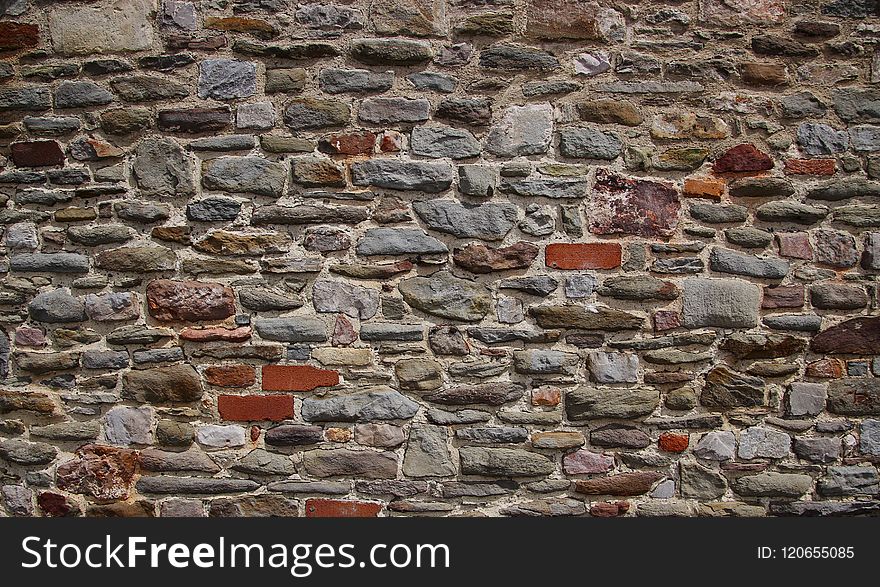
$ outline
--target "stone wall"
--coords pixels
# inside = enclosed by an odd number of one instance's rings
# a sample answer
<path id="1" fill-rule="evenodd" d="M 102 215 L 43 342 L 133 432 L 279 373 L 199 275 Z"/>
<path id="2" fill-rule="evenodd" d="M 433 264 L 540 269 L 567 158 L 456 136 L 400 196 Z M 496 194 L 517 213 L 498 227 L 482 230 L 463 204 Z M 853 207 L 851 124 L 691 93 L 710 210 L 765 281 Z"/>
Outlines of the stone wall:
<path id="1" fill-rule="evenodd" d="M 880 265 L 880 26 L 877 0 L 726 0 L 625 2 L 598 0 L 360 0 L 313 3 L 290 0 L 2 0 L 0 6 L 0 183 L 2 238 L 0 297 L 0 486 L 6 515 L 92 516 L 563 515 L 842 515 L 880 512 L 880 321 L 877 278 Z"/>

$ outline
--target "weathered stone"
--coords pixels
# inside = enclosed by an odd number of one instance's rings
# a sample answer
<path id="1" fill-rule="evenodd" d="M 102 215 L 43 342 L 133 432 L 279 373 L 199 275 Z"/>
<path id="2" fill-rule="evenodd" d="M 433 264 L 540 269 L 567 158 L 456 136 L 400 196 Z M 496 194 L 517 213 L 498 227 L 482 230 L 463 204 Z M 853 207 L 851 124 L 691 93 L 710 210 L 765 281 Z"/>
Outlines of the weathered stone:
<path id="1" fill-rule="evenodd" d="M 399 290 L 408 304 L 426 313 L 456 320 L 473 322 L 481 319 L 489 312 L 490 302 L 488 292 L 485 288 L 467 280 L 454 277 L 451 273 L 445 271 L 436 273 L 429 277 L 415 277 L 402 281 L 399 285 Z"/>
<path id="2" fill-rule="evenodd" d="M 268 161 L 258 157 L 238 157 L 228 156 L 211 160 L 205 164 L 202 179 L 203 186 L 209 189 L 226 191 L 236 193 L 249 193 L 277 198 L 282 195 L 286 171 L 282 164 Z"/>
<path id="3" fill-rule="evenodd" d="M 52 291 L 40 293 L 35 296 L 28 306 L 28 313 L 32 319 L 41 322 L 60 323 L 80 322 L 86 320 L 85 306 L 82 300 L 71 295 L 69 290 L 65 288 L 60 288 Z"/>
<path id="4" fill-rule="evenodd" d="M 231 288 L 214 283 L 207 283 L 192 281 L 176 281 L 163 279 L 151 281 L 146 290 L 148 309 L 151 316 L 162 321 L 186 321 L 195 322 L 205 320 L 219 320 L 235 314 L 234 296 Z"/>
<path id="5" fill-rule="evenodd" d="M 44 465 L 51 463 L 55 458 L 58 452 L 56 448 L 50 444 L 29 442 L 22 439 L 10 439 L 0 441 L 0 457 L 9 462 L 25 466 Z"/>
<path id="6" fill-rule="evenodd" d="M 186 365 L 165 366 L 142 370 L 130 371 L 123 376 L 123 394 L 127 397 L 151 403 L 178 402 L 192 402 L 200 400 L 203 392 L 200 377 L 193 367 Z"/>
<path id="7" fill-rule="evenodd" d="M 710 266 L 713 270 L 725 273 L 770 279 L 783 279 L 788 272 L 790 263 L 781 259 L 763 258 L 736 252 L 731 250 L 719 248 L 713 248 L 710 255 Z"/>
<path id="8" fill-rule="evenodd" d="M 667 184 L 645 180 L 629 179 L 601 169 L 597 171 L 593 199 L 595 213 L 591 216 L 590 231 L 596 234 L 609 234 L 620 233 L 647 236 L 668 236 L 677 226 L 679 199 L 676 191 Z"/>
<path id="9" fill-rule="evenodd" d="M 96 267 L 112 271 L 134 272 L 135 273 L 174 270 L 177 260 L 173 250 L 164 247 L 152 246 L 128 246 L 103 251 L 94 258 Z"/>
<path id="10" fill-rule="evenodd" d="M 314 284 L 312 290 L 312 299 L 315 309 L 319 312 L 341 312 L 355 318 L 368 319 L 374 316 L 378 310 L 379 302 L 379 294 L 377 290 L 346 283 L 328 280 L 317 280 Z"/>
<path id="11" fill-rule="evenodd" d="M 653 472 L 632 472 L 630 473 L 620 473 L 604 477 L 595 477 L 590 479 L 575 481 L 574 491 L 589 495 L 605 495 L 628 496 L 641 495 L 647 493 L 655 483 L 664 477 L 663 473 Z"/>
<path id="12" fill-rule="evenodd" d="M 443 477 L 455 474 L 455 466 L 451 459 L 447 443 L 447 433 L 445 428 L 437 426 L 421 425 L 415 425 L 410 430 L 402 468 L 405 475 L 418 478 L 429 477 Z"/>
<path id="13" fill-rule="evenodd" d="M 700 440 L 695 447 L 693 452 L 698 457 L 702 459 L 716 461 L 724 461 L 733 459 L 735 455 L 736 441 L 735 435 L 729 431 L 707 432 Z"/>
<path id="14" fill-rule="evenodd" d="M 470 447 L 461 447 L 459 451 L 461 462 L 461 473 L 467 475 L 530 477 L 545 476 L 551 473 L 555 468 L 554 463 L 542 455 L 518 449 Z"/>
<path id="15" fill-rule="evenodd" d="M 583 387 L 566 394 L 566 408 L 569 419 L 576 420 L 611 418 L 634 418 L 649 415 L 659 404 L 659 395 L 656 391 L 648 389 L 604 389 Z"/>
<path id="16" fill-rule="evenodd" d="M 550 53 L 542 50 L 515 44 L 497 44 L 481 51 L 479 62 L 480 66 L 488 68 L 504 70 L 551 70 L 559 67 L 559 60 Z"/>
<path id="17" fill-rule="evenodd" d="M 513 157 L 517 156 L 542 154 L 548 151 L 551 139 L 553 118 L 551 105 L 547 104 L 539 104 L 526 106 L 512 106 L 505 110 L 500 121 L 490 129 L 485 148 L 491 153 L 498 156 Z"/>
<path id="18" fill-rule="evenodd" d="M 764 391 L 765 384 L 762 379 L 738 373 L 724 366 L 718 366 L 709 371 L 705 377 L 706 383 L 700 397 L 700 403 L 708 407 L 724 409 L 743 407 L 759 406 L 765 404 Z"/>
<path id="19" fill-rule="evenodd" d="M 738 494 L 751 497 L 782 497 L 797 498 L 810 491 L 812 487 L 812 479 L 809 475 L 789 473 L 766 472 L 760 474 L 741 477 L 734 482 L 733 487 Z"/>
<path id="20" fill-rule="evenodd" d="M 846 466 L 828 467 L 828 474 L 817 483 L 817 490 L 822 496 L 837 497 L 859 495 L 870 495 L 875 496 L 880 494 L 880 477 L 874 467 Z"/>
<path id="21" fill-rule="evenodd" d="M 311 475 L 322 478 L 340 476 L 351 476 L 369 479 L 387 479 L 396 477 L 398 464 L 395 454 L 390 452 L 358 451 L 343 449 L 328 450 L 324 448 L 305 452 L 303 458 L 305 470 Z"/>
<path id="22" fill-rule="evenodd" d="M 410 140 L 410 146 L 413 153 L 420 156 L 435 158 L 448 157 L 452 159 L 464 159 L 474 157 L 480 154 L 481 146 L 472 133 L 466 130 L 436 126 L 418 126 L 413 129 Z"/>
<path id="23" fill-rule="evenodd" d="M 445 389 L 425 397 L 429 400 L 436 403 L 450 405 L 467 405 L 476 404 L 499 405 L 514 401 L 522 396 L 524 391 L 521 385 L 510 383 L 497 382 L 493 383 L 484 383 L 469 385 L 462 385 Z"/>
<path id="24" fill-rule="evenodd" d="M 307 421 L 320 422 L 324 421 L 337 422 L 367 422 L 383 420 L 409 419 L 415 414 L 419 405 L 399 393 L 392 391 L 373 391 L 369 392 L 333 397 L 326 399 L 307 399 L 303 400 L 302 417 Z"/>
<path id="25" fill-rule="evenodd" d="M 828 387 L 827 410 L 835 414 L 856 416 L 869 415 L 880 415 L 880 383 L 875 379 L 846 378 L 832 381 Z"/>
<path id="26" fill-rule="evenodd" d="M 791 437 L 786 433 L 756 426 L 745 429 L 739 436 L 739 443 L 738 456 L 743 459 L 766 458 L 783 458 L 791 454 Z"/>
<path id="27" fill-rule="evenodd" d="M 76 451 L 75 459 L 60 464 L 56 472 L 56 481 L 59 488 L 71 492 L 90 496 L 102 500 L 113 500 L 126 499 L 130 494 L 139 462 L 138 453 L 134 451 L 98 445 L 87 445 Z"/>
<path id="28" fill-rule="evenodd" d="M 516 207 L 511 204 L 488 203 L 475 205 L 461 204 L 453 200 L 435 200 L 414 202 L 413 208 L 429 228 L 454 235 L 459 238 L 477 238 L 490 241 L 501 240 L 512 229 L 517 217 Z"/>
<path id="29" fill-rule="evenodd" d="M 53 49 L 61 54 L 113 53 L 151 49 L 153 42 L 153 33 L 150 16 L 154 9 L 154 3 L 148 0 L 104 0 L 87 6 L 67 5 L 53 7 L 48 13 L 48 23 Z"/>
<path id="30" fill-rule="evenodd" d="M 414 190 L 432 193 L 439 193 L 449 188 L 453 180 L 453 168 L 445 163 L 433 163 L 414 161 L 403 161 L 385 159 L 355 162 L 352 166 L 352 181 L 354 185 L 367 186 L 397 190 Z"/>

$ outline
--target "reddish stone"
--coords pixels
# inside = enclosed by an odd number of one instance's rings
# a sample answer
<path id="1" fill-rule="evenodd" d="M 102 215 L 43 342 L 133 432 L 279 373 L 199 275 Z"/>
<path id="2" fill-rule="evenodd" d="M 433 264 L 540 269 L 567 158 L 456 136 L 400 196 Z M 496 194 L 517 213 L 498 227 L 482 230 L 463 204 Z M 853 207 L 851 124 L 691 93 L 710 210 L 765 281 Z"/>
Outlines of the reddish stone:
<path id="1" fill-rule="evenodd" d="M 590 508 L 590 512 L 591 516 L 604 518 L 621 516 L 626 514 L 629 510 L 630 504 L 626 501 L 621 501 L 617 502 L 600 502 L 592 504 Z"/>
<path id="2" fill-rule="evenodd" d="M 344 500 L 311 498 L 306 500 L 305 507 L 305 511 L 306 517 L 362 518 L 371 517 L 377 517 L 382 508 L 380 503 Z"/>
<path id="3" fill-rule="evenodd" d="M 594 452 L 587 449 L 581 449 L 574 452 L 567 454 L 563 457 L 563 467 L 565 472 L 572 475 L 601 473 L 606 472 L 613 468 L 614 464 L 614 458 L 603 454 Z"/>
<path id="4" fill-rule="evenodd" d="M 633 472 L 629 473 L 621 473 L 609 476 L 575 481 L 575 492 L 591 495 L 613 495 L 632 496 L 647 493 L 655 483 L 664 477 L 663 473 L 653 472 Z"/>
<path id="5" fill-rule="evenodd" d="M 534 388 L 531 392 L 531 403 L 535 406 L 541 406 L 556 407 L 561 401 L 561 390 L 557 388 L 545 386 L 545 387 Z"/>
<path id="6" fill-rule="evenodd" d="M 836 161 L 833 159 L 787 159 L 784 164 L 786 173 L 798 175 L 807 175 L 828 176 L 833 175 L 836 171 Z"/>
<path id="7" fill-rule="evenodd" d="M 680 453 L 686 451 L 689 445 L 689 434 L 664 433 L 659 436 L 658 443 L 659 448 L 663 451 L 668 452 Z"/>
<path id="8" fill-rule="evenodd" d="M 56 481 L 58 488 L 69 492 L 88 495 L 100 500 L 112 500 L 127 499 L 131 490 L 134 476 L 140 462 L 140 457 L 137 451 L 101 445 L 86 445 L 77 450 L 74 459 L 59 466 L 56 472 Z"/>
<path id="9" fill-rule="evenodd" d="M 45 515 L 52 517 L 62 517 L 75 516 L 80 513 L 79 507 L 66 496 L 55 492 L 46 491 L 38 494 L 37 501 L 39 506 Z"/>
<path id="10" fill-rule="evenodd" d="M 860 317 L 844 321 L 821 332 L 812 339 L 810 347 L 813 352 L 831 354 L 846 354 L 875 355 L 880 354 L 880 316 Z"/>
<path id="11" fill-rule="evenodd" d="M 545 254 L 545 260 L 546 266 L 558 269 L 612 269 L 621 266 L 622 251 L 620 243 L 579 243 L 575 244 L 555 243 L 546 245 Z"/>
<path id="12" fill-rule="evenodd" d="M 270 38 L 277 35 L 277 30 L 268 22 L 263 20 L 257 19 L 238 17 L 205 17 L 203 26 L 207 29 L 218 30 L 228 32 L 234 32 L 249 33 L 260 38 Z"/>
<path id="13" fill-rule="evenodd" d="M 398 152 L 402 149 L 403 137 L 401 133 L 394 131 L 386 131 L 380 136 L 379 147 L 381 152 Z"/>
<path id="14" fill-rule="evenodd" d="M 218 283 L 206 283 L 194 281 L 182 281 L 163 279 L 151 281 L 146 289 L 147 302 L 150 315 L 161 321 L 187 321 L 194 322 L 208 320 L 220 320 L 235 314 L 235 302 L 233 290 L 229 287 Z"/>
<path id="15" fill-rule="evenodd" d="M 236 328 L 215 327 L 207 328 L 185 328 L 179 333 L 179 337 L 184 340 L 196 342 L 212 342 L 216 341 L 235 342 L 242 342 L 248 340 L 252 335 L 252 329 L 248 325 Z"/>
<path id="16" fill-rule="evenodd" d="M 608 25 L 606 21 L 612 19 L 608 12 L 601 13 L 598 6 L 584 3 L 579 0 L 527 0 L 525 18 L 526 20 L 524 34 L 531 39 L 556 40 L 600 40 L 605 38 L 606 34 L 602 29 Z"/>
<path id="17" fill-rule="evenodd" d="M 254 384 L 256 380 L 256 375 L 255 368 L 250 365 L 225 365 L 221 366 L 211 366 L 206 368 L 204 372 L 205 378 L 209 384 L 222 387 L 235 388 L 248 387 Z"/>
<path id="18" fill-rule="evenodd" d="M 252 442 L 255 442 L 259 440 L 262 430 L 259 426 L 253 424 L 250 428 L 250 433 L 249 435 Z"/>
<path id="19" fill-rule="evenodd" d="M 349 442 L 352 438 L 353 434 L 350 428 L 331 427 L 326 429 L 324 434 L 326 440 L 330 442 L 343 443 Z"/>
<path id="20" fill-rule="evenodd" d="M 351 323 L 343 314 L 337 314 L 331 341 L 334 346 L 348 346 L 357 340 L 358 335 Z"/>
<path id="21" fill-rule="evenodd" d="M 809 234 L 802 232 L 784 232 L 776 235 L 780 256 L 790 258 L 811 260 L 813 257 L 813 251 L 809 239 Z"/>
<path id="22" fill-rule="evenodd" d="M 805 298 L 804 293 L 804 287 L 801 283 L 791 285 L 765 286 L 763 292 L 762 308 L 766 309 L 787 308 L 798 308 L 803 307 Z"/>
<path id="23" fill-rule="evenodd" d="M 685 180 L 684 185 L 683 194 L 688 197 L 707 198 L 720 200 L 725 190 L 725 182 L 719 179 L 705 178 L 690 178 Z"/>
<path id="24" fill-rule="evenodd" d="M 318 144 L 318 149 L 322 152 L 337 155 L 368 155 L 373 153 L 375 149 L 376 137 L 374 133 L 367 131 L 343 133 L 332 134 L 320 140 Z"/>
<path id="25" fill-rule="evenodd" d="M 469 271 L 479 274 L 505 270 L 528 268 L 532 263 L 539 253 L 539 249 L 536 245 L 526 242 L 518 242 L 509 246 L 493 248 L 481 243 L 472 243 L 463 248 L 454 249 L 453 257 L 455 264 L 460 266 Z"/>
<path id="26" fill-rule="evenodd" d="M 677 191 L 672 184 L 640 179 L 631 179 L 600 168 L 597 172 L 593 193 L 590 226 L 590 231 L 596 234 L 615 234 L 619 233 L 643 236 L 671 236 L 678 225 L 680 203 Z"/>
<path id="27" fill-rule="evenodd" d="M 15 336 L 15 342 L 17 346 L 38 347 L 44 347 L 47 343 L 44 333 L 40 329 L 27 326 L 21 326 L 16 329 Z"/>
<path id="28" fill-rule="evenodd" d="M 858 262 L 860 257 L 853 236 L 848 233 L 832 230 L 818 230 L 813 234 L 817 245 L 817 253 L 816 258 L 817 262 L 837 268 L 847 268 L 855 266 Z"/>
<path id="29" fill-rule="evenodd" d="M 770 156 L 757 149 L 754 145 L 746 143 L 735 146 L 728 150 L 717 159 L 713 166 L 714 173 L 738 173 L 763 171 L 772 169 L 774 165 Z"/>
<path id="30" fill-rule="evenodd" d="M 13 143 L 10 145 L 12 161 L 19 167 L 37 167 L 63 165 L 65 160 L 64 154 L 58 142 L 53 140 L 40 140 L 27 142 Z"/>
<path id="31" fill-rule="evenodd" d="M 663 331 L 675 329 L 681 326 L 681 318 L 679 313 L 675 311 L 665 310 L 658 310 L 653 315 L 654 330 L 659 331 Z"/>
<path id="32" fill-rule="evenodd" d="M 0 22 L 0 51 L 16 50 L 31 47 L 37 46 L 39 41 L 39 30 L 38 26 L 34 24 L 14 22 Z"/>
<path id="33" fill-rule="evenodd" d="M 219 395 L 218 400 L 218 410 L 222 419 L 228 421 L 280 421 L 294 417 L 294 398 L 290 395 L 249 395 L 245 396 L 227 395 Z"/>
<path id="34" fill-rule="evenodd" d="M 838 359 L 830 358 L 826 358 L 809 363 L 806 367 L 805 374 L 810 377 L 821 378 L 838 378 L 842 377 L 845 369 L 844 362 Z"/>
<path id="35" fill-rule="evenodd" d="M 328 387 L 337 385 L 339 381 L 338 371 L 327 370 L 305 365 L 264 365 L 262 369 L 262 389 L 268 391 L 310 391 L 320 387 Z"/>

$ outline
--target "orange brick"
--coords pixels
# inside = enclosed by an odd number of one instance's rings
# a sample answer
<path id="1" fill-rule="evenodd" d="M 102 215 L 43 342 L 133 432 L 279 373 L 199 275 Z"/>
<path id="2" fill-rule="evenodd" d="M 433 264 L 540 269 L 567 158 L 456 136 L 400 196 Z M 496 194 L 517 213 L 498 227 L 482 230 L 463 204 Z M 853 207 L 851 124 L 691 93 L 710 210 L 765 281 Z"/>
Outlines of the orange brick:
<path id="1" fill-rule="evenodd" d="M 688 197 L 720 199 L 724 193 L 725 185 L 725 181 L 707 178 L 691 178 L 685 180 L 683 194 Z"/>
<path id="2" fill-rule="evenodd" d="M 561 401 L 561 390 L 558 388 L 545 386 L 543 387 L 533 389 L 531 393 L 531 403 L 535 406 L 557 406 Z"/>
<path id="3" fill-rule="evenodd" d="M 689 443 L 689 434 L 664 433 L 660 435 L 658 443 L 661 450 L 668 452 L 674 452 L 679 453 L 687 450 Z"/>
<path id="4" fill-rule="evenodd" d="M 306 517 L 331 517 L 344 518 L 377 517 L 381 509 L 381 504 L 377 503 L 346 500 L 325 499 L 315 498 L 306 500 L 305 509 Z"/>
<path id="5" fill-rule="evenodd" d="M 784 164 L 784 172 L 797 175 L 811 175 L 826 176 L 833 175 L 836 171 L 836 161 L 833 159 L 787 159 Z"/>
<path id="6" fill-rule="evenodd" d="M 249 395 L 245 396 L 227 395 L 221 395 L 218 399 L 218 408 L 221 418 L 228 421 L 280 421 L 294 417 L 294 398 L 290 395 Z"/>
<path id="7" fill-rule="evenodd" d="M 620 266 L 622 254 L 620 243 L 579 243 L 573 244 L 557 243 L 547 245 L 545 252 L 545 260 L 546 266 L 558 269 L 612 269 Z"/>
<path id="8" fill-rule="evenodd" d="M 338 371 L 321 369 L 306 365 L 285 366 L 281 365 L 267 365 L 262 367 L 262 389 L 268 391 L 310 391 L 320 387 L 327 387 L 337 385 L 339 381 Z"/>

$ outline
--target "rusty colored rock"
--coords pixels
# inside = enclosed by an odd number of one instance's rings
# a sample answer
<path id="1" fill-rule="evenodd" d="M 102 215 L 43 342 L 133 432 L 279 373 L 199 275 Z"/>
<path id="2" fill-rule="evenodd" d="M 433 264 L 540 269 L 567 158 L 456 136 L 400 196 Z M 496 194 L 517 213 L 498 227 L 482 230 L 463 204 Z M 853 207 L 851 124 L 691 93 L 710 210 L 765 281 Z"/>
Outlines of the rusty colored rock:
<path id="1" fill-rule="evenodd" d="M 317 368 L 306 365 L 265 365 L 262 369 L 262 389 L 268 391 L 310 391 L 320 387 L 331 387 L 339 384 L 339 375 L 336 371 Z"/>
<path id="2" fill-rule="evenodd" d="M 56 481 L 59 488 L 69 492 L 87 495 L 103 501 L 126 499 L 129 495 L 133 485 L 133 479 L 138 469 L 140 459 L 138 451 L 99 445 L 86 445 L 77 450 L 74 459 L 58 466 L 56 473 Z"/>
<path id="3" fill-rule="evenodd" d="M 622 233 L 650 237 L 672 235 L 678 224 L 680 203 L 677 191 L 672 184 L 648 180 L 628 178 L 601 168 L 596 171 L 596 181 L 593 192 L 590 231 L 595 234 L 605 235 Z"/>
<path id="4" fill-rule="evenodd" d="M 604 477 L 598 477 L 585 480 L 578 480 L 574 482 L 576 492 L 591 495 L 609 495 L 630 496 L 641 495 L 648 492 L 656 482 L 665 477 L 662 473 L 654 472 L 633 472 L 631 473 L 621 473 Z"/>
<path id="5" fill-rule="evenodd" d="M 584 269 L 611 269 L 621 266 L 622 249 L 620 243 L 580 243 L 574 244 L 555 243 L 546 245 L 545 254 L 545 265 L 557 269 L 571 270 Z"/>
<path id="6" fill-rule="evenodd" d="M 713 166 L 713 171 L 720 174 L 729 173 L 747 173 L 763 171 L 772 169 L 774 165 L 772 160 L 767 154 L 760 151 L 753 144 L 740 144 L 728 150 L 719 157 L 715 162 Z"/>
<path id="7" fill-rule="evenodd" d="M 235 300 L 232 288 L 221 284 L 192 281 L 180 281 L 161 279 L 150 282 L 146 289 L 148 309 L 151 316 L 160 321 L 186 321 L 193 322 L 224 319 L 235 314 Z"/>
<path id="8" fill-rule="evenodd" d="M 528 268 L 537 256 L 540 248 L 530 243 L 524 242 L 518 242 L 508 246 L 494 248 L 481 243 L 472 243 L 463 248 L 456 248 L 453 254 L 454 262 L 458 265 L 471 272 L 481 274 L 507 270 Z"/>

